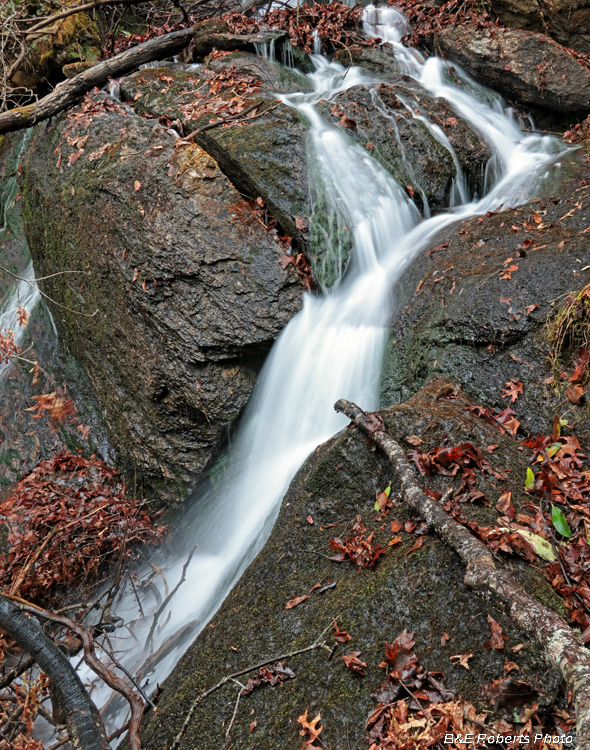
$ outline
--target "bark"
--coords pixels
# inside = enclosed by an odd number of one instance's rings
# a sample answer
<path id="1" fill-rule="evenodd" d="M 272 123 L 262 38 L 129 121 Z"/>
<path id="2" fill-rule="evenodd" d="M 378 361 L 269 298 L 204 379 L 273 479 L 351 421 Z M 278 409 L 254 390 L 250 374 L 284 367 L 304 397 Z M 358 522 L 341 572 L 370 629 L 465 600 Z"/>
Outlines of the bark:
<path id="1" fill-rule="evenodd" d="M 87 693 L 78 675 L 67 658 L 33 619 L 27 616 L 21 608 L 0 595 L 0 627 L 10 635 L 23 650 L 27 651 L 43 671 L 50 678 L 52 699 L 55 703 L 54 707 L 63 713 L 68 729 L 70 741 L 75 750 L 109 750 L 109 745 L 104 727 L 97 708 Z"/>
<path id="2" fill-rule="evenodd" d="M 459 556 L 466 567 L 465 584 L 486 600 L 491 600 L 508 614 L 515 623 L 539 643 L 549 664 L 559 671 L 572 695 L 576 716 L 578 750 L 590 750 L 590 651 L 585 647 L 578 634 L 559 615 L 543 606 L 523 590 L 512 575 L 504 569 L 498 568 L 491 554 L 485 545 L 471 534 L 469 530 L 447 514 L 439 503 L 425 494 L 418 485 L 413 470 L 400 445 L 391 438 L 379 416 L 365 413 L 355 404 L 342 399 L 335 404 L 335 409 L 347 416 L 376 443 L 390 460 L 399 476 L 404 499 Z"/>
<path id="3" fill-rule="evenodd" d="M 33 104 L 13 109 L 0 114 L 0 134 L 26 128 L 53 116 L 77 103 L 86 93 L 96 87 L 101 87 L 112 77 L 119 77 L 128 73 L 145 63 L 172 55 L 187 46 L 193 38 L 194 29 L 187 28 L 157 37 L 127 50 L 82 72 L 78 75 L 62 83 L 51 93 Z"/>

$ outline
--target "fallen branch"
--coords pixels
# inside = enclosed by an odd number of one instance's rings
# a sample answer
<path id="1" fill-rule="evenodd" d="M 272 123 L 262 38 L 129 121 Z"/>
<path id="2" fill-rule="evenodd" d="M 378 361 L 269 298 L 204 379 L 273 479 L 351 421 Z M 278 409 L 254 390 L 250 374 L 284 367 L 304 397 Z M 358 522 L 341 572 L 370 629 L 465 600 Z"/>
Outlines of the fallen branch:
<path id="1" fill-rule="evenodd" d="M 129 747 L 133 750 L 141 750 L 139 732 L 144 709 L 144 705 L 139 697 L 126 682 L 115 675 L 99 660 L 94 651 L 94 643 L 90 629 L 81 625 L 62 615 L 57 615 L 17 597 L 0 596 L 0 606 L 3 600 L 10 604 L 7 600 L 12 599 L 18 606 L 18 610 L 29 613 L 64 626 L 76 634 L 82 642 L 84 653 L 84 660 L 90 667 L 109 687 L 122 695 L 128 701 L 131 712 L 129 731 Z M 100 746 L 80 745 L 81 750 L 94 750 Z M 0 620 L 0 625 L 10 633 L 4 622 Z M 36 659 L 43 670 L 51 677 L 40 661 Z M 69 710 L 65 716 L 69 719 Z M 108 749 L 108 742 L 104 747 Z"/>
<path id="2" fill-rule="evenodd" d="M 125 51 L 84 71 L 78 75 L 61 83 L 53 92 L 33 104 L 13 109 L 0 114 L 0 134 L 26 128 L 55 115 L 75 104 L 89 91 L 96 87 L 101 87 L 112 77 L 116 78 L 128 73 L 145 63 L 172 55 L 187 46 L 193 38 L 194 28 L 188 28 L 159 36 Z"/>
<path id="3" fill-rule="evenodd" d="M 452 547 L 466 565 L 465 584 L 485 599 L 491 599 L 511 617 L 518 627 L 532 636 L 540 644 L 548 664 L 559 671 L 572 695 L 576 716 L 578 750 L 590 750 L 590 652 L 585 647 L 579 635 L 556 613 L 542 605 L 522 589 L 513 576 L 505 570 L 498 568 L 486 546 L 472 535 L 469 530 L 447 514 L 439 503 L 425 494 L 418 484 L 412 468 L 399 444 L 392 439 L 378 415 L 363 412 L 357 405 L 342 399 L 335 404 L 335 409 L 348 417 L 379 446 L 392 463 L 399 476 L 404 500 L 412 509 L 416 511 L 439 536 Z"/>
<path id="4" fill-rule="evenodd" d="M 109 745 L 99 712 L 86 691 L 78 675 L 65 655 L 43 631 L 35 621 L 25 615 L 23 608 L 14 604 L 5 597 L 0 594 L 0 627 L 10 635 L 24 651 L 28 652 L 34 660 L 50 679 L 52 700 L 56 701 L 53 708 L 63 714 L 67 726 L 70 741 L 75 750 L 109 750 Z"/>

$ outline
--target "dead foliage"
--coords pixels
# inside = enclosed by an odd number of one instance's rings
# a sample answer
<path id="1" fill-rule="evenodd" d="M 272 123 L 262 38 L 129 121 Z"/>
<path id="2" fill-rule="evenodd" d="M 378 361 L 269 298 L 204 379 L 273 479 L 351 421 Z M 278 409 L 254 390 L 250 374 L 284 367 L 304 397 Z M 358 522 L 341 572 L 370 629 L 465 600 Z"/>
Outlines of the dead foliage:
<path id="1" fill-rule="evenodd" d="M 42 462 L 27 476 L 19 482 L 13 494 L 0 504 L 0 516 L 8 528 L 8 550 L 0 555 L 0 586 L 6 591 L 20 594 L 36 601 L 46 601 L 57 587 L 76 585 L 86 580 L 92 580 L 106 563 L 121 556 L 132 557 L 135 544 L 142 542 L 158 543 L 165 533 L 165 527 L 156 528 L 146 510 L 128 494 L 122 479 L 118 472 L 94 457 L 86 459 L 63 449 L 52 458 Z"/>
<path id="2" fill-rule="evenodd" d="M 268 13 L 260 20 L 234 13 L 225 16 L 231 31 L 237 34 L 251 34 L 266 30 L 279 29 L 288 33 L 291 44 L 308 53 L 313 53 L 315 39 L 318 38 L 323 52 L 328 53 L 354 46 L 374 46 L 378 42 L 364 36 L 360 28 L 362 10 L 360 6 L 349 7 L 342 2 L 332 2 L 326 5 L 313 2 L 305 5 L 275 9 Z"/>
<path id="3" fill-rule="evenodd" d="M 347 559 L 351 560 L 359 570 L 365 567 L 373 568 L 380 556 L 384 554 L 386 550 L 374 541 L 374 531 L 366 536 L 367 528 L 362 522 L 361 516 L 357 515 L 356 519 L 352 528 L 352 534 L 344 540 L 340 538 L 333 538 L 329 540 L 330 547 L 338 553 L 330 558 L 337 562 L 343 562 Z"/>

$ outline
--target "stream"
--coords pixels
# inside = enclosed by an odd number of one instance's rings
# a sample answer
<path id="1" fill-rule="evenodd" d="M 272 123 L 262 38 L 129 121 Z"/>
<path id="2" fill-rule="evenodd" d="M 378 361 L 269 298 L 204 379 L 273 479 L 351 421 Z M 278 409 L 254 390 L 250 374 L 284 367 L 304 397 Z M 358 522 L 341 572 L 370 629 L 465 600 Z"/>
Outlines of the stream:
<path id="1" fill-rule="evenodd" d="M 419 117 L 451 155 L 458 169 L 447 212 L 431 216 L 426 206 L 424 219 L 402 186 L 363 148 L 321 117 L 315 105 L 361 82 L 378 84 L 358 68 L 347 69 L 317 54 L 311 56 L 316 70 L 309 75 L 314 92 L 280 96 L 284 104 L 297 110 L 309 122 L 309 147 L 318 189 L 333 208 L 336 228 L 348 227 L 354 234 L 354 251 L 345 272 L 332 288 L 304 296 L 302 309 L 284 329 L 268 357 L 215 485 L 194 498 L 187 522 L 195 548 L 190 564 L 185 566 L 188 550 L 174 550 L 161 577 L 149 567 L 137 574 L 152 579 L 139 600 L 134 585 L 128 583 L 115 600 L 111 612 L 127 624 L 108 636 L 119 662 L 138 679 L 148 693 L 166 678 L 184 651 L 204 627 L 267 539 L 290 481 L 309 454 L 347 424 L 347 419 L 335 413 L 333 405 L 340 397 L 352 400 L 368 411 L 378 408 L 380 375 L 396 281 L 414 257 L 426 248 L 440 231 L 454 223 L 504 207 L 516 206 L 536 196 L 564 148 L 552 137 L 524 133 L 500 97 L 474 83 L 455 66 L 452 77 L 445 62 L 435 56 L 426 60 L 400 42 L 407 22 L 396 9 L 368 6 L 363 13 L 366 33 L 392 43 L 400 69 L 434 96 L 442 98 L 482 136 L 493 155 L 486 168 L 484 197 L 472 195 L 447 138 L 439 127 L 408 109 L 408 117 Z M 124 724 L 126 706 L 98 681 L 93 688 L 93 699 L 104 708 L 108 732 Z M 159 605 L 184 576 L 184 580 L 163 611 Z M 83 681 L 93 682 L 93 674 L 81 665 Z M 8 326 L 7 307 L 1 312 L 0 327 Z"/>

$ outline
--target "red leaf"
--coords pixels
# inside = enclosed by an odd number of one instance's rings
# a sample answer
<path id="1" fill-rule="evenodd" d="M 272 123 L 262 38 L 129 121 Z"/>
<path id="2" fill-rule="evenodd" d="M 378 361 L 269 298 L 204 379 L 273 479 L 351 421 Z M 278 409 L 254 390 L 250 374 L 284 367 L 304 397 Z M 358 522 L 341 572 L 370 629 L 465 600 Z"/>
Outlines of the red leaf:
<path id="1" fill-rule="evenodd" d="M 303 595 L 287 602 L 285 609 L 289 609 L 294 608 L 303 602 L 308 599 L 308 595 Z"/>
<path id="2" fill-rule="evenodd" d="M 342 656 L 344 662 L 348 669 L 361 675 L 364 675 L 364 671 L 367 665 L 366 663 L 362 661 L 358 658 L 362 652 L 357 651 L 350 654 Z"/>

